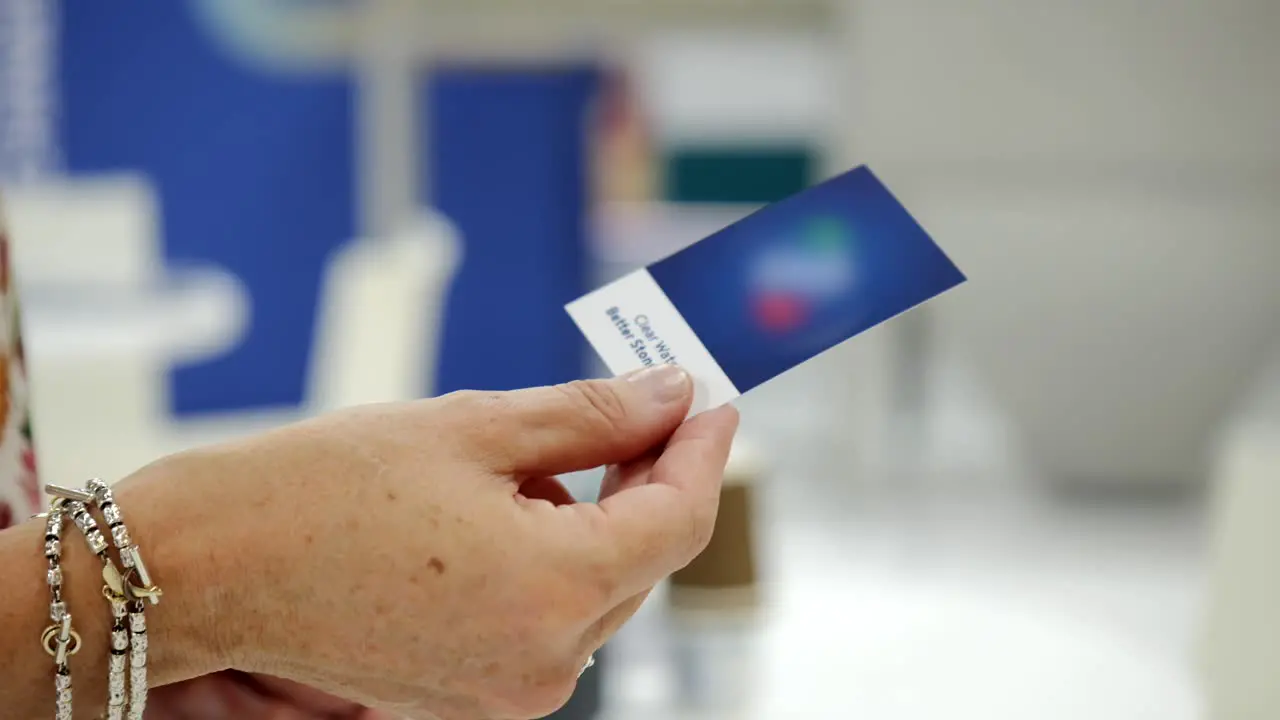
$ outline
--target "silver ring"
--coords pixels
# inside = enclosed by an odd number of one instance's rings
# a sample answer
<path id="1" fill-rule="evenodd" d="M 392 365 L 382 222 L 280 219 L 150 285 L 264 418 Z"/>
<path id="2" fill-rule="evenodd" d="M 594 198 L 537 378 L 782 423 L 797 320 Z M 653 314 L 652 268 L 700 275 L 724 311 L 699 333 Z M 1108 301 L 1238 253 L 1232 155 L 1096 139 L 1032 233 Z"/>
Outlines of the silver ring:
<path id="1" fill-rule="evenodd" d="M 595 662 L 594 653 L 588 657 L 588 658 L 578 674 L 578 677 L 581 677 L 586 671 L 588 669 L 594 666 Z"/>

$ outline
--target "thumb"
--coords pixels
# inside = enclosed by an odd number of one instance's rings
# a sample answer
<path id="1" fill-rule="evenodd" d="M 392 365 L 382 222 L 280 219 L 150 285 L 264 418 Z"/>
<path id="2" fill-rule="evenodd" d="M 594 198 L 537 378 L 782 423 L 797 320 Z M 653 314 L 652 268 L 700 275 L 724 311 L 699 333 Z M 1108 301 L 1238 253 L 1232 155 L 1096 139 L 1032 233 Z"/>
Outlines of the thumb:
<path id="1" fill-rule="evenodd" d="M 502 393 L 495 411 L 494 404 L 487 404 L 487 416 L 472 424 L 481 428 L 477 439 L 482 445 L 484 456 L 492 459 L 495 471 L 509 474 L 550 475 L 581 470 L 632 460 L 666 440 L 684 420 L 692 403 L 693 385 L 688 373 L 675 365 L 663 364 L 611 379 L 574 381 L 566 384 Z"/>

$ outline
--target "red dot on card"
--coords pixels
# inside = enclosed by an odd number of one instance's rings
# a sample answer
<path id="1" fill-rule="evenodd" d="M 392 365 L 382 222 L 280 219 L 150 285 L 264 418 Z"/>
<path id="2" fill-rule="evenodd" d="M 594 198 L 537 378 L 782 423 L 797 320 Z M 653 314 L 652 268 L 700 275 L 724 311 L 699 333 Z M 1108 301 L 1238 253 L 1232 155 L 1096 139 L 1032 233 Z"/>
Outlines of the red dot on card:
<path id="1" fill-rule="evenodd" d="M 758 323 L 765 329 L 772 332 L 784 332 L 793 329 L 803 323 L 807 302 L 793 295 L 774 293 L 768 293 L 758 296 L 754 303 L 754 313 Z"/>

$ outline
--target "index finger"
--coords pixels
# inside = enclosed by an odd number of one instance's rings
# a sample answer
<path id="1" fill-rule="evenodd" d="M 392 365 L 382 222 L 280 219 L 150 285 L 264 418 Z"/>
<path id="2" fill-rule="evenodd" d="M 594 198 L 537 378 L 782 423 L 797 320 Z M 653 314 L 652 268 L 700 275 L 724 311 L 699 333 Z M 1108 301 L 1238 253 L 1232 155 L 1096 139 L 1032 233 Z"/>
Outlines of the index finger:
<path id="1" fill-rule="evenodd" d="M 671 573 L 685 566 L 707 546 L 714 528 L 724 471 L 738 423 L 738 413 L 731 405 L 699 414 L 679 427 L 653 465 L 646 483 L 637 487 L 629 487 L 598 502 L 602 516 L 600 545 L 609 549 L 619 596 L 628 596 L 653 585 Z"/>

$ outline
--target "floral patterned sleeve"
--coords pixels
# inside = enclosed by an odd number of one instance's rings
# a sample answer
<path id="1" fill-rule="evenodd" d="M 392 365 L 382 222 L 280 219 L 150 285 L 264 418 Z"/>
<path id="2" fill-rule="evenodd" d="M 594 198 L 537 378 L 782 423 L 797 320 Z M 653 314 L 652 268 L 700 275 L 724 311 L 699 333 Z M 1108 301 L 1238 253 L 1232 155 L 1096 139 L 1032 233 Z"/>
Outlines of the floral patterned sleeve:
<path id="1" fill-rule="evenodd" d="M 27 381 L 21 332 L 20 309 L 15 285 L 13 281 L 9 238 L 0 207 L 0 529 L 20 522 L 38 511 L 42 497 L 37 478 L 28 409 Z"/>

